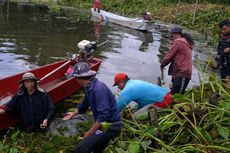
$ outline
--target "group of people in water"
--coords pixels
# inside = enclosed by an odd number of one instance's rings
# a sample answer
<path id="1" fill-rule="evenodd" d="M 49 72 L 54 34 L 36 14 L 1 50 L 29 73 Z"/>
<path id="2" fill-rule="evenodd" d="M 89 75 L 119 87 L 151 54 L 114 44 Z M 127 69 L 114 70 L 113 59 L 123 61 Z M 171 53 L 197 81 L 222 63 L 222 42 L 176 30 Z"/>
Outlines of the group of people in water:
<path id="1" fill-rule="evenodd" d="M 82 62 L 77 63 L 72 77 L 75 77 L 79 84 L 85 88 L 85 95 L 82 102 L 74 112 L 68 112 L 63 118 L 63 120 L 68 120 L 77 115 L 85 113 L 90 107 L 93 114 L 93 117 L 95 121 L 91 128 L 84 134 L 84 139 L 77 145 L 76 152 L 81 153 L 95 152 L 96 153 L 103 152 L 104 148 L 108 145 L 109 141 L 119 136 L 122 128 L 122 122 L 120 112 L 133 101 L 137 103 L 137 107 L 134 116 L 143 112 L 147 111 L 150 106 L 158 109 L 167 108 L 171 106 L 173 99 L 173 95 L 176 93 L 184 94 L 185 91 L 191 79 L 192 69 L 192 50 L 194 43 L 189 34 L 183 33 L 181 27 L 172 27 L 169 32 L 172 43 L 171 47 L 161 62 L 161 70 L 170 63 L 168 74 L 172 76 L 172 86 L 170 90 L 154 84 L 139 80 L 130 79 L 127 73 L 117 73 L 114 77 L 114 86 L 117 86 L 121 91 L 117 100 L 106 84 L 96 78 L 96 72 L 90 69 L 89 64 Z M 38 80 L 33 73 L 25 73 L 19 83 L 20 87 L 18 92 L 8 104 L 0 107 L 0 114 L 5 113 L 17 113 L 21 118 L 20 126 L 24 129 L 34 129 L 46 128 L 50 124 L 54 109 L 51 99 L 47 93 L 41 89 L 39 87 L 37 83 Z M 218 46 L 218 56 L 220 65 L 221 77 L 223 79 L 229 79 L 230 75 L 230 22 L 228 19 L 221 22 L 220 27 L 222 32 L 220 42 Z M 111 125 L 106 131 L 102 131 L 102 123 L 110 123 Z"/>

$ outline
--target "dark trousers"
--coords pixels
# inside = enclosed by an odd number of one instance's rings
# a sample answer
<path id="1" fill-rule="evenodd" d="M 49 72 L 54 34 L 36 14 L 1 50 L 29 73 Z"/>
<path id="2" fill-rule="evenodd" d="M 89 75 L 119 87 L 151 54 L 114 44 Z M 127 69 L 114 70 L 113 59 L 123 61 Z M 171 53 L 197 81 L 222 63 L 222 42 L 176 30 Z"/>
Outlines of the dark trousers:
<path id="1" fill-rule="evenodd" d="M 176 93 L 184 94 L 185 91 L 189 83 L 190 79 L 189 79 L 182 77 L 177 77 L 173 80 L 172 81 L 173 85 L 171 91 L 171 93 L 172 95 Z"/>
<path id="2" fill-rule="evenodd" d="M 107 132 L 99 134 L 96 135 L 96 134 L 91 135 L 83 139 L 78 145 L 76 149 L 76 153 L 92 153 L 90 152 L 97 153 L 102 153 L 105 148 L 108 144 L 110 140 L 120 135 L 120 129 L 109 129 Z"/>

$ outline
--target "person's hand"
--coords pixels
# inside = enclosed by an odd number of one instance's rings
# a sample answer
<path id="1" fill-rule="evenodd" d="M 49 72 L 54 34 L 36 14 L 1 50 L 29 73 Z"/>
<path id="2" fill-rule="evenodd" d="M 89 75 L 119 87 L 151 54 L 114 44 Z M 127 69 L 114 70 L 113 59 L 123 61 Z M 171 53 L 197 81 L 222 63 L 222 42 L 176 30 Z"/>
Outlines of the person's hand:
<path id="1" fill-rule="evenodd" d="M 224 53 L 230 53 L 230 48 L 229 47 L 224 49 Z"/>
<path id="2" fill-rule="evenodd" d="M 63 120 L 69 120 L 70 119 L 78 113 L 75 112 L 70 112 L 66 113 L 66 114 L 63 118 Z"/>
<path id="3" fill-rule="evenodd" d="M 44 128 L 47 127 L 48 123 L 48 119 L 47 119 L 43 120 L 44 121 L 40 124 L 40 128 Z"/>
<path id="4" fill-rule="evenodd" d="M 5 112 L 5 110 L 1 109 L 0 110 L 0 114 L 4 114 Z"/>

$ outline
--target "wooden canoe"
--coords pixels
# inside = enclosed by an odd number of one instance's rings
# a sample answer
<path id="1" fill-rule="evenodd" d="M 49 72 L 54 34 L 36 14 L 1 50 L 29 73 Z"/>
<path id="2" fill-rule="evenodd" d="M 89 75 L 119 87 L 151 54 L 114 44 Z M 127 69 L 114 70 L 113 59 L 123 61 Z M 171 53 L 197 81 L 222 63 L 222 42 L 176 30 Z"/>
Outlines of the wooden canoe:
<path id="1" fill-rule="evenodd" d="M 74 77 L 68 78 L 69 79 L 64 79 L 65 77 L 65 73 L 69 67 L 74 65 L 78 62 L 75 60 L 65 60 L 57 62 L 32 70 L 26 72 L 30 72 L 34 73 L 37 78 L 42 78 L 51 72 L 55 72 L 49 76 L 43 79 L 39 82 L 39 87 L 43 89 L 48 92 L 54 104 L 72 94 L 81 88 L 81 87 L 78 83 Z M 18 89 L 18 81 L 21 80 L 22 76 L 25 72 L 18 74 L 4 78 L 0 79 L 0 106 L 10 99 L 11 99 L 12 95 L 16 94 L 16 93 Z M 15 125 L 19 120 L 17 116 L 12 116 L 11 114 L 5 113 L 7 114 L 1 114 L 0 117 L 0 131 L 12 125 Z M 101 60 L 95 58 L 89 62 L 92 70 L 98 71 L 99 67 L 101 63 Z"/>
<path id="2" fill-rule="evenodd" d="M 107 12 L 103 10 L 100 10 L 100 13 L 99 13 L 92 8 L 91 9 L 91 15 L 98 18 L 102 21 L 110 22 L 116 24 L 124 26 L 130 28 L 138 30 L 145 31 L 152 30 L 154 26 L 154 22 L 152 21 L 145 20 L 142 18 L 130 18 L 122 16 Z"/>

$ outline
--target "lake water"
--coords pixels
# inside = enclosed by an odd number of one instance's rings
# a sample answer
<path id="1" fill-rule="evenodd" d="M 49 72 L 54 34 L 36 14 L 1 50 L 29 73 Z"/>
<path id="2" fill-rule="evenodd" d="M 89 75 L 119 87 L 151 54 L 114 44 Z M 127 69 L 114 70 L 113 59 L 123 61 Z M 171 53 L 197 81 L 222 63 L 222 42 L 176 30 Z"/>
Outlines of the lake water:
<path id="1" fill-rule="evenodd" d="M 143 80 L 157 84 L 157 77 L 161 76 L 159 62 L 162 58 L 164 53 L 168 50 L 169 44 L 169 40 L 167 36 L 169 25 L 156 25 L 154 29 L 150 32 L 142 32 L 107 23 L 99 23 L 91 20 L 88 14 L 81 15 L 78 21 L 73 21 L 62 15 L 54 16 L 50 15 L 46 7 L 36 7 L 33 5 L 20 5 L 16 3 L 13 3 L 8 6 L 6 5 L 0 5 L 0 78 L 1 78 L 38 67 L 60 60 L 67 56 L 68 53 L 78 53 L 77 43 L 83 40 L 97 41 L 99 43 L 109 40 L 110 42 L 100 47 L 94 52 L 94 56 L 102 59 L 102 64 L 99 71 L 98 78 L 106 83 L 114 92 L 118 89 L 112 87 L 114 74 L 118 72 L 126 72 L 130 78 Z M 192 79 L 189 85 L 190 87 L 198 83 L 197 71 L 194 65 Z M 165 71 L 166 88 L 171 79 Z M 193 52 L 194 56 L 198 56 L 196 48 Z"/>

